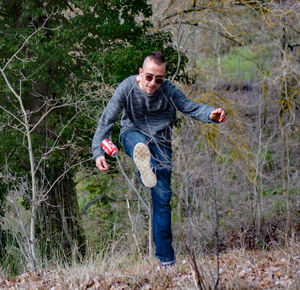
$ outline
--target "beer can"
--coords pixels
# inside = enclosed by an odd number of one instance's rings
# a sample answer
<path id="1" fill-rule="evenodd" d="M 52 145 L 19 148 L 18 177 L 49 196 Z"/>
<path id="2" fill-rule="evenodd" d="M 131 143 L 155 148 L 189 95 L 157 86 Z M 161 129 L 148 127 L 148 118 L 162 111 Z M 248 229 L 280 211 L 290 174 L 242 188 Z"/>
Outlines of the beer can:
<path id="1" fill-rule="evenodd" d="M 102 141 L 101 146 L 104 151 L 110 156 L 113 156 L 117 154 L 118 153 L 118 149 L 116 145 L 109 139 L 106 139 Z"/>

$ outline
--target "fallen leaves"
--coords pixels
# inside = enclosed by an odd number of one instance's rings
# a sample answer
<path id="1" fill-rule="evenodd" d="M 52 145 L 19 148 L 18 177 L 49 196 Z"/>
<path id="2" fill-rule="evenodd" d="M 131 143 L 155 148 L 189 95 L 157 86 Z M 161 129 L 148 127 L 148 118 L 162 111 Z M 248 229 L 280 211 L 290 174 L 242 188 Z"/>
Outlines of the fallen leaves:
<path id="1" fill-rule="evenodd" d="M 133 264 L 127 267 L 117 269 L 117 267 L 108 271 L 95 265 L 91 272 L 89 265 L 79 265 L 69 269 L 47 270 L 43 270 L 37 273 L 27 272 L 13 279 L 0 278 L 0 289 L 116 289 L 195 289 L 191 267 L 184 259 L 178 259 L 175 266 L 170 269 L 157 271 L 156 266 L 156 261 Z M 295 289 L 300 288 L 300 250 L 298 246 L 293 248 L 281 249 L 269 251 L 256 251 L 234 250 L 220 254 L 220 260 L 219 275 L 221 288 L 232 289 L 237 289 L 241 288 L 250 289 Z M 216 280 L 216 261 L 215 257 L 206 257 L 202 256 L 197 262 L 205 272 L 200 273 L 213 287 Z M 206 275 L 210 271 L 213 275 Z"/>
<path id="2" fill-rule="evenodd" d="M 221 281 L 225 281 L 230 283 L 230 287 L 235 287 L 243 285 L 248 287 L 259 288 L 275 288 L 294 289 L 299 283 L 300 276 L 297 274 L 297 270 L 300 269 L 300 260 L 296 253 L 291 249 L 284 250 L 262 251 L 245 252 L 242 256 L 238 251 L 234 256 L 231 252 L 226 255 L 231 255 L 229 264 L 224 258 L 221 261 L 221 267 L 222 271 L 221 276 Z M 230 266 L 235 264 L 235 270 Z M 232 261 L 233 258 L 236 261 Z"/>
<path id="3" fill-rule="evenodd" d="M 14 279 L 9 280 L 7 279 L 3 279 L 0 283 L 0 289 L 52 289 L 53 287 L 57 287 L 62 284 L 62 280 L 59 276 L 56 271 L 51 271 L 47 270 L 49 271 L 42 271 L 39 273 L 27 272 L 22 274 L 16 278 Z M 60 288 L 56 288 L 54 289 L 58 289 Z"/>

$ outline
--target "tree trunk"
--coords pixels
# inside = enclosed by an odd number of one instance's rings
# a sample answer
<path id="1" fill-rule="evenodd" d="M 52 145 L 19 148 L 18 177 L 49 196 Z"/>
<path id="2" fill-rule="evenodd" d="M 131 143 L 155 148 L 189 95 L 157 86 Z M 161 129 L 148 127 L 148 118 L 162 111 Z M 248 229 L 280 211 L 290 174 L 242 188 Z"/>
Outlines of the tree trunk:
<path id="1" fill-rule="evenodd" d="M 86 242 L 81 223 L 82 222 L 78 204 L 77 196 L 75 190 L 75 186 L 71 176 L 66 176 L 63 180 L 55 185 L 49 194 L 47 199 L 38 210 L 37 234 L 40 248 L 42 255 L 51 258 L 54 256 L 65 257 L 70 258 L 74 253 L 77 255 L 84 255 L 86 250 Z"/>

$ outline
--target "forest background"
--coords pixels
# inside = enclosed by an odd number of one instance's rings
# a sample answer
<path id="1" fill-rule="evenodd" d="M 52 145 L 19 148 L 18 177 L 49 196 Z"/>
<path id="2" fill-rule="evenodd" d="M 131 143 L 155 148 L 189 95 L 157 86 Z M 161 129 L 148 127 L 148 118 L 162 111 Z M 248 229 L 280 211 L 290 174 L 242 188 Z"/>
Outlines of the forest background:
<path id="1" fill-rule="evenodd" d="M 0 172 L 0 244 L 1 271 L 5 277 L 76 261 L 85 261 L 86 257 L 101 256 L 109 252 L 111 256 L 126 255 L 138 260 L 142 257 L 153 257 L 153 246 L 151 228 L 151 202 L 148 191 L 140 185 L 132 162 L 122 150 L 117 158 L 110 158 L 111 170 L 107 175 L 97 170 L 91 157 L 91 142 L 99 117 L 118 84 L 127 76 L 137 73 L 145 54 L 154 50 L 161 50 L 166 56 L 168 64 L 168 78 L 196 102 L 224 108 L 227 114 L 227 123 L 218 125 L 201 124 L 180 114 L 173 133 L 172 217 L 175 248 L 178 256 L 219 253 L 234 248 L 270 250 L 275 247 L 287 247 L 299 241 L 299 171 L 300 157 L 299 136 L 300 6 L 297 0 L 267 1 L 141 1 L 135 0 L 85 1 L 16 1 L 0 0 L 0 158 L 2 166 Z M 118 142 L 119 124 L 115 125 L 111 138 L 121 148 Z"/>

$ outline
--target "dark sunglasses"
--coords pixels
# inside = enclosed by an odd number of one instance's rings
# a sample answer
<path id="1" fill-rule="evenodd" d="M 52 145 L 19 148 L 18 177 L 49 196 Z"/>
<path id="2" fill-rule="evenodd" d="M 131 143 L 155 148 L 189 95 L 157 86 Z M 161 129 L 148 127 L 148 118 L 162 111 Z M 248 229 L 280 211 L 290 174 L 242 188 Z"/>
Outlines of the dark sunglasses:
<path id="1" fill-rule="evenodd" d="M 163 82 L 163 78 L 156 78 L 155 76 L 155 83 L 157 84 L 161 84 Z M 150 82 L 153 80 L 154 76 L 150 75 L 145 75 L 146 80 Z"/>

